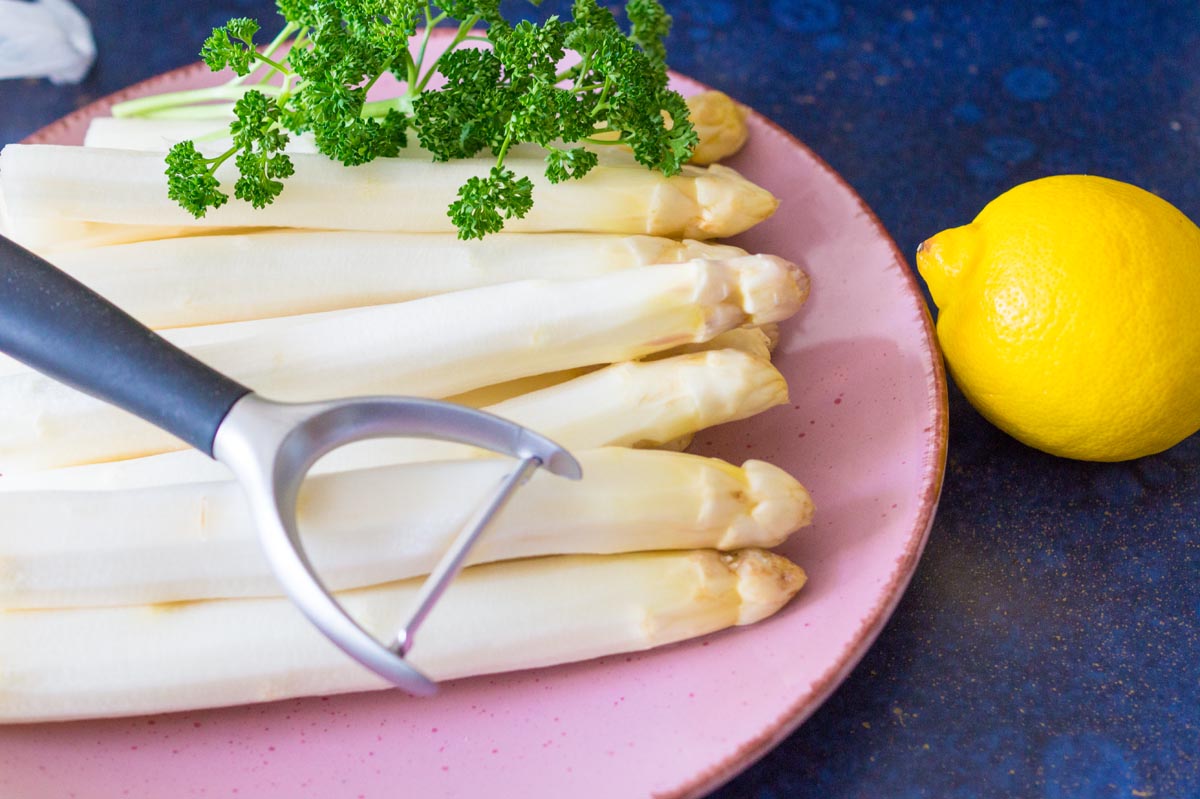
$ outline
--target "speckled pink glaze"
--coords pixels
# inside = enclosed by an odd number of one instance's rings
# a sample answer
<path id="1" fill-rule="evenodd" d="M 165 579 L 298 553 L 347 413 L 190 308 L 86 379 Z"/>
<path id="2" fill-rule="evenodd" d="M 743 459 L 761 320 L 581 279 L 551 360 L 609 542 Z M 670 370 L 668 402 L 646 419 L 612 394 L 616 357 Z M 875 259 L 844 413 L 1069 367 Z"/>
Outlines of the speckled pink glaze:
<path id="1" fill-rule="evenodd" d="M 808 486 L 817 504 L 816 522 L 781 549 L 808 571 L 809 582 L 793 604 L 765 623 L 656 651 L 531 672 L 458 681 L 433 699 L 417 700 L 392 692 L 309 699 L 168 716 L 79 723 L 0 727 L 0 796 L 13 799 L 140 797 L 245 797 L 256 799 L 519 796 L 525 798 L 697 797 L 736 774 L 806 719 L 857 663 L 887 620 L 913 573 L 932 521 L 946 458 L 946 384 L 927 313 L 910 271 L 875 217 L 847 184 L 812 152 L 761 116 L 752 115 L 750 144 L 730 163 L 782 200 L 777 216 L 736 241 L 747 249 L 778 254 L 802 263 L 812 277 L 811 299 L 800 315 L 785 325 L 775 360 L 791 384 L 791 403 L 744 422 L 700 433 L 693 449 L 737 462 L 758 457 L 783 466 Z M 107 98 L 40 131 L 30 141 L 79 144 L 89 118 L 106 112 L 114 98 Z M 204 70 L 186 68 L 129 88 L 119 98 L 212 82 Z M 677 78 L 685 94 L 704 88 L 686 78 Z"/>

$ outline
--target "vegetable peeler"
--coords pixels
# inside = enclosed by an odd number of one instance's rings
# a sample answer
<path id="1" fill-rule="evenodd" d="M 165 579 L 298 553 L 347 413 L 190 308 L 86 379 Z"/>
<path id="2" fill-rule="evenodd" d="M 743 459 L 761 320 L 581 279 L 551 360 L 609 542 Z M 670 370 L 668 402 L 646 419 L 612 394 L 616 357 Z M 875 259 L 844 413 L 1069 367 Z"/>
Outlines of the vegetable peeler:
<path id="1" fill-rule="evenodd" d="M 182 351 L 41 257 L 0 236 L 0 350 L 57 380 L 135 414 L 169 432 L 229 467 L 245 489 L 267 558 L 285 593 L 314 625 L 347 654 L 382 677 L 416 696 L 433 694 L 438 686 L 407 660 L 417 630 L 465 562 L 469 550 L 512 495 L 539 467 L 572 480 L 581 478 L 580 466 L 570 453 L 539 434 L 494 415 L 450 403 L 410 397 L 364 397 L 305 403 L 282 403 L 261 396 Z M 305 553 L 296 520 L 296 499 L 308 468 L 331 450 L 359 440 L 390 436 L 437 438 L 475 446 L 517 458 L 515 467 L 477 508 L 424 583 L 407 618 L 390 641 L 381 641 L 351 618 L 317 574 Z"/>

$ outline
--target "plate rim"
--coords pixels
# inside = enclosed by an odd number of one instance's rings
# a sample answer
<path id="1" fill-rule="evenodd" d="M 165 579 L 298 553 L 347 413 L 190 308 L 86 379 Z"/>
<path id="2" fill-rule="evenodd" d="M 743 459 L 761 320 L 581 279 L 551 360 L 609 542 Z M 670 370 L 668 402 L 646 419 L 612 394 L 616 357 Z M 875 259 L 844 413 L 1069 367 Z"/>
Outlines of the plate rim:
<path id="1" fill-rule="evenodd" d="M 914 575 L 927 542 L 937 510 L 946 470 L 949 432 L 948 387 L 944 362 L 938 345 L 934 324 L 914 272 L 876 213 L 842 175 L 808 145 L 766 115 L 738 101 L 748 114 L 773 134 L 808 157 L 850 197 L 865 221 L 889 247 L 893 266 L 899 272 L 907 295 L 915 302 L 920 313 L 927 382 L 927 409 L 932 411 L 930 436 L 925 449 L 921 475 L 923 489 L 916 518 L 906 538 L 906 548 L 888 585 L 883 589 L 881 601 L 868 613 L 854 639 L 815 682 L 812 690 L 788 705 L 769 726 L 731 751 L 727 756 L 685 782 L 654 794 L 655 799 L 699 799 L 737 776 L 777 746 L 816 712 L 862 660 L 891 618 Z M 163 85 L 183 81 L 208 70 L 204 62 L 194 62 L 151 76 L 92 101 L 38 129 L 19 142 L 25 144 L 52 144 L 68 130 L 94 117 L 108 114 L 114 104 L 162 89 Z M 670 75 L 704 90 L 713 90 L 709 85 L 673 70 Z"/>
<path id="2" fill-rule="evenodd" d="M 906 291 L 917 304 L 932 385 L 927 384 L 933 412 L 931 439 L 927 443 L 922 471 L 924 491 L 919 501 L 920 507 L 908 537 L 906 547 L 893 578 L 883 591 L 883 599 L 869 613 L 855 638 L 838 659 L 814 684 L 814 690 L 788 707 L 772 725 L 755 738 L 745 742 L 729 756 L 706 772 L 670 792 L 655 794 L 655 799 L 699 799 L 735 777 L 763 757 L 797 729 L 821 707 L 863 659 L 891 618 L 914 575 L 928 540 L 938 506 L 946 472 L 949 431 L 949 407 L 946 371 L 932 318 L 916 277 L 895 241 L 874 211 L 851 185 L 822 157 L 788 130 L 752 107 L 741 104 L 751 116 L 774 134 L 801 151 L 851 198 L 866 221 L 889 247 L 893 263 L 902 278 Z M 706 90 L 712 89 L 704 83 L 672 71 L 672 76 L 684 78 Z"/>

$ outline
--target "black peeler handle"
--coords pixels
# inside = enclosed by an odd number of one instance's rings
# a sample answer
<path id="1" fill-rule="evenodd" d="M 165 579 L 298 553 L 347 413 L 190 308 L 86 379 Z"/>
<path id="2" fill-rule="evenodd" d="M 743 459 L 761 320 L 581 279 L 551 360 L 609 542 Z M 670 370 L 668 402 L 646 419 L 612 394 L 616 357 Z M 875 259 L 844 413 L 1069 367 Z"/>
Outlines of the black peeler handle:
<path id="1" fill-rule="evenodd" d="M 215 434 L 233 404 L 250 391 L 172 345 L 108 301 L 40 257 L 0 235 L 0 350 L 61 382 L 131 412 L 181 438 L 211 456 Z"/>

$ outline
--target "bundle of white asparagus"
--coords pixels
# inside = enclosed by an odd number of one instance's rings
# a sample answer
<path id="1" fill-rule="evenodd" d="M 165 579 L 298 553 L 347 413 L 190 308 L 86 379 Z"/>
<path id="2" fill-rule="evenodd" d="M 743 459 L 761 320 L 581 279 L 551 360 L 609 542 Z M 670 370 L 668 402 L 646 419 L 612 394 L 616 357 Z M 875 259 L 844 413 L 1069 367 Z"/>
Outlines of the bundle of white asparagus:
<path id="1" fill-rule="evenodd" d="M 797 312 L 808 294 L 805 274 L 784 259 L 697 240 L 742 231 L 774 212 L 771 194 L 718 165 L 667 179 L 612 155 L 584 181 L 539 186 L 536 210 L 506 233 L 468 244 L 447 235 L 446 198 L 478 164 L 431 164 L 406 156 L 348 170 L 295 146 L 296 173 L 279 202 L 262 212 L 230 204 L 198 223 L 165 200 L 156 137 L 178 135 L 160 123 L 98 122 L 90 138 L 106 147 L 11 145 L 0 154 L 0 203 L 7 230 L 201 359 L 270 397 L 299 400 L 367 393 L 400 393 L 453 399 L 533 427 L 576 452 L 586 476 L 575 485 L 541 473 L 519 492 L 472 554 L 472 563 L 438 604 L 411 657 L 437 680 L 533 667 L 652 647 L 763 619 L 782 607 L 805 583 L 801 568 L 768 551 L 811 520 L 813 503 L 797 479 L 762 461 L 735 464 L 674 451 L 705 427 L 747 418 L 787 401 L 787 385 L 770 361 L 775 325 Z M 265 562 L 241 491 L 224 468 L 152 426 L 45 378 L 11 359 L 0 361 L 0 723 L 138 714 L 387 687 L 328 643 L 282 598 Z M 505 459 L 446 441 L 384 440 L 353 445 L 318 462 L 302 492 L 297 512 L 306 548 L 324 579 L 365 626 L 382 634 L 393 627 L 472 506 L 511 467 Z M 741 113 L 705 133 L 721 153 L 745 138 Z M 519 151 L 509 162 L 520 173 L 537 173 L 532 156 Z M 86 670 L 72 666 L 80 649 L 90 652 Z"/>

